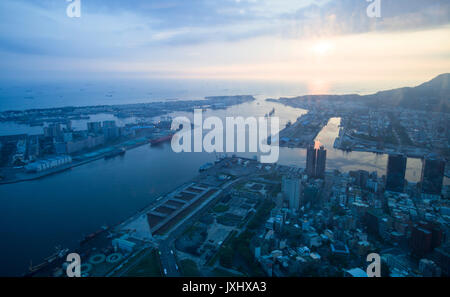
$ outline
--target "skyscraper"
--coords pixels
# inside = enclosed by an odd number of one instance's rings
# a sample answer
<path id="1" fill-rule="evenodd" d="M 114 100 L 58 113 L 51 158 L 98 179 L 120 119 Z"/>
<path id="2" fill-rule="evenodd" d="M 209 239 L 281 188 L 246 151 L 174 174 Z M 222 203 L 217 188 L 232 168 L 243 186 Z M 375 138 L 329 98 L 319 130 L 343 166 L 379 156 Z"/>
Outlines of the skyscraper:
<path id="1" fill-rule="evenodd" d="M 289 209 L 294 210 L 298 210 L 300 207 L 300 200 L 302 189 L 302 187 L 301 182 L 299 178 L 292 178 L 284 176 L 283 175 L 282 184 L 282 191 L 285 196 L 288 200 L 289 204 Z"/>
<path id="2" fill-rule="evenodd" d="M 103 124 L 102 128 L 105 139 L 106 140 L 111 140 L 116 138 L 120 136 L 120 130 L 118 126 L 117 128 L 115 121 L 104 121 Z"/>
<path id="3" fill-rule="evenodd" d="M 306 168 L 306 172 L 308 176 L 309 177 L 313 177 L 315 176 L 316 168 L 316 150 L 314 146 L 314 144 L 310 144 L 307 148 L 307 153 Z"/>
<path id="4" fill-rule="evenodd" d="M 100 133 L 102 128 L 101 122 L 88 122 L 87 125 L 88 131 L 92 133 Z"/>
<path id="5" fill-rule="evenodd" d="M 317 156 L 316 161 L 317 159 L 316 166 L 316 178 L 324 179 L 325 175 L 326 163 L 326 158 L 327 152 L 324 148 L 324 146 L 321 146 L 317 152 Z"/>
<path id="6" fill-rule="evenodd" d="M 46 137 L 57 138 L 61 138 L 62 134 L 61 125 L 58 123 L 54 123 L 56 124 L 51 124 L 47 127 L 44 128 L 44 136 Z"/>
<path id="7" fill-rule="evenodd" d="M 444 160 L 440 159 L 435 156 L 429 156 L 424 162 L 422 169 L 421 179 L 422 193 L 424 194 L 437 195 L 441 195 L 442 191 L 444 175 L 445 171 L 445 164 Z"/>
<path id="8" fill-rule="evenodd" d="M 323 179 L 325 177 L 326 163 L 326 158 L 327 152 L 324 147 L 325 146 L 320 146 L 320 148 L 316 149 L 314 144 L 310 144 L 307 149 L 306 172 L 309 177 L 315 178 L 319 178 Z"/>
<path id="9" fill-rule="evenodd" d="M 394 192 L 398 192 L 400 193 L 404 191 L 405 176 L 406 170 L 407 159 L 404 155 L 400 154 L 393 155 L 389 155 L 387 169 L 386 186 L 386 190 Z"/>

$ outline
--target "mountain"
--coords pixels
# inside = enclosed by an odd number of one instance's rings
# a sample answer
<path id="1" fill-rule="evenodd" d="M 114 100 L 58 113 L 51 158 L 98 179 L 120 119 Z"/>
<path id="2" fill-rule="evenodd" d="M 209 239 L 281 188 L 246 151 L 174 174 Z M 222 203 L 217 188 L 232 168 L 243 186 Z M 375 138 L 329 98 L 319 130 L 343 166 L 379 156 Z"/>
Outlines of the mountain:
<path id="1" fill-rule="evenodd" d="M 399 106 L 405 108 L 439 112 L 450 112 L 450 73 L 440 75 L 428 82 L 422 84 L 416 87 L 408 87 L 379 92 L 373 95 L 361 96 L 362 99 L 367 101 L 367 105 L 374 107 L 385 106 L 383 107 L 390 106 L 395 107 Z"/>
<path id="2" fill-rule="evenodd" d="M 450 73 L 446 73 L 438 76 L 430 81 L 415 87 L 407 87 L 384 91 L 369 95 L 362 96 L 353 94 L 343 95 L 310 95 L 293 98 L 281 98 L 278 100 L 268 99 L 271 101 L 277 101 L 291 106 L 296 100 L 305 101 L 319 101 L 324 100 L 365 102 L 370 107 L 376 108 L 379 107 L 401 107 L 409 109 L 416 109 L 431 112 L 441 112 L 450 113 Z"/>

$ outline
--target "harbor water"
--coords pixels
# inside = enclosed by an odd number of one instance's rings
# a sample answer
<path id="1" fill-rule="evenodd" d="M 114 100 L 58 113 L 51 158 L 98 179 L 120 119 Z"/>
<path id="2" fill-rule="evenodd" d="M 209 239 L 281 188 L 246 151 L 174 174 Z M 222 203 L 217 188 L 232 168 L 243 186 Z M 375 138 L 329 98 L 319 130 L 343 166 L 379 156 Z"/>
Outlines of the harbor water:
<path id="1" fill-rule="evenodd" d="M 125 156 L 106 160 L 101 159 L 67 171 L 38 180 L 21 183 L 0 186 L 0 233 L 2 237 L 2 244 L 0 248 L 0 276 L 19 275 L 26 272 L 31 260 L 35 265 L 54 252 L 54 247 L 58 245 L 71 249 L 76 248 L 83 236 L 98 230 L 101 226 L 117 224 L 152 202 L 161 195 L 188 181 L 198 174 L 199 167 L 207 162 L 213 162 L 216 158 L 215 154 L 201 153 L 174 153 L 169 143 L 154 147 L 148 145 L 142 146 L 127 152 Z M 380 176 L 386 173 L 387 156 L 370 153 L 358 152 L 348 153 L 333 149 L 333 143 L 339 131 L 340 118 L 332 118 L 316 138 L 328 149 L 327 162 L 327 170 L 337 169 L 343 172 L 360 169 L 377 172 Z M 256 101 L 231 107 L 226 110 L 205 111 L 205 116 L 214 115 L 221 117 L 232 116 L 263 116 L 274 108 L 283 128 L 288 121 L 294 121 L 307 111 L 265 101 L 266 96 L 259 96 Z M 305 167 L 306 153 L 304 149 L 280 148 L 279 164 Z M 407 166 L 407 180 L 416 183 L 420 178 L 421 160 L 409 158 Z M 175 113 L 171 116 L 182 115 L 193 117 L 190 113 Z"/>

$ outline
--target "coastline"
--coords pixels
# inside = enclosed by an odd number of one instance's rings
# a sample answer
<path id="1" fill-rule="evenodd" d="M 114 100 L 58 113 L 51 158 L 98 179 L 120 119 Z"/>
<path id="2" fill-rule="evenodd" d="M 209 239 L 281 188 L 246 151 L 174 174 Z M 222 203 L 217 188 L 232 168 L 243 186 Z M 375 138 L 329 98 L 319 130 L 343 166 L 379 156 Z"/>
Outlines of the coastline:
<path id="1" fill-rule="evenodd" d="M 34 173 L 20 173 L 26 175 L 30 175 L 30 177 L 23 177 L 17 178 L 12 180 L 0 181 L 0 186 L 3 185 L 20 183 L 30 181 L 37 180 L 63 172 L 70 170 L 70 169 L 78 167 L 104 158 L 110 152 L 106 152 L 97 156 L 77 162 L 73 162 L 69 164 L 40 173 L 32 174 Z M 140 147 L 147 144 L 151 145 L 150 144 L 148 138 L 147 141 L 140 142 L 129 146 L 122 146 L 127 151 Z"/>

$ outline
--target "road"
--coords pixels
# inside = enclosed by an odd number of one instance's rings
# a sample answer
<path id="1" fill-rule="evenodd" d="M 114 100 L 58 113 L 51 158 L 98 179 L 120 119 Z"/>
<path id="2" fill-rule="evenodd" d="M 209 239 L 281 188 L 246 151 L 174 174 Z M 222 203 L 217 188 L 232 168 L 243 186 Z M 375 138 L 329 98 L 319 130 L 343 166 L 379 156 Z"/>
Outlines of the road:
<path id="1" fill-rule="evenodd" d="M 186 227 L 190 225 L 194 219 L 196 219 L 198 213 L 201 209 L 197 209 L 193 215 L 188 218 L 181 224 L 177 226 L 163 239 L 159 242 L 159 246 L 160 258 L 162 267 L 161 268 L 164 274 L 164 269 L 166 269 L 167 274 L 164 276 L 171 277 L 180 277 L 181 273 L 177 267 L 177 263 L 175 253 L 175 246 L 174 242 L 184 231 Z M 242 181 L 249 176 L 244 176 L 234 180 L 230 181 L 225 184 L 220 188 L 221 192 L 219 195 L 226 189 L 230 187 L 236 183 Z"/>
<path id="2" fill-rule="evenodd" d="M 173 241 L 170 241 L 166 240 L 161 243 L 159 247 L 160 257 L 163 273 L 168 277 L 180 277 L 181 275 L 180 271 L 177 268 L 176 260 L 174 252 L 170 252 L 174 250 L 174 246 Z M 164 269 L 166 269 L 167 275 L 164 270 Z"/>

